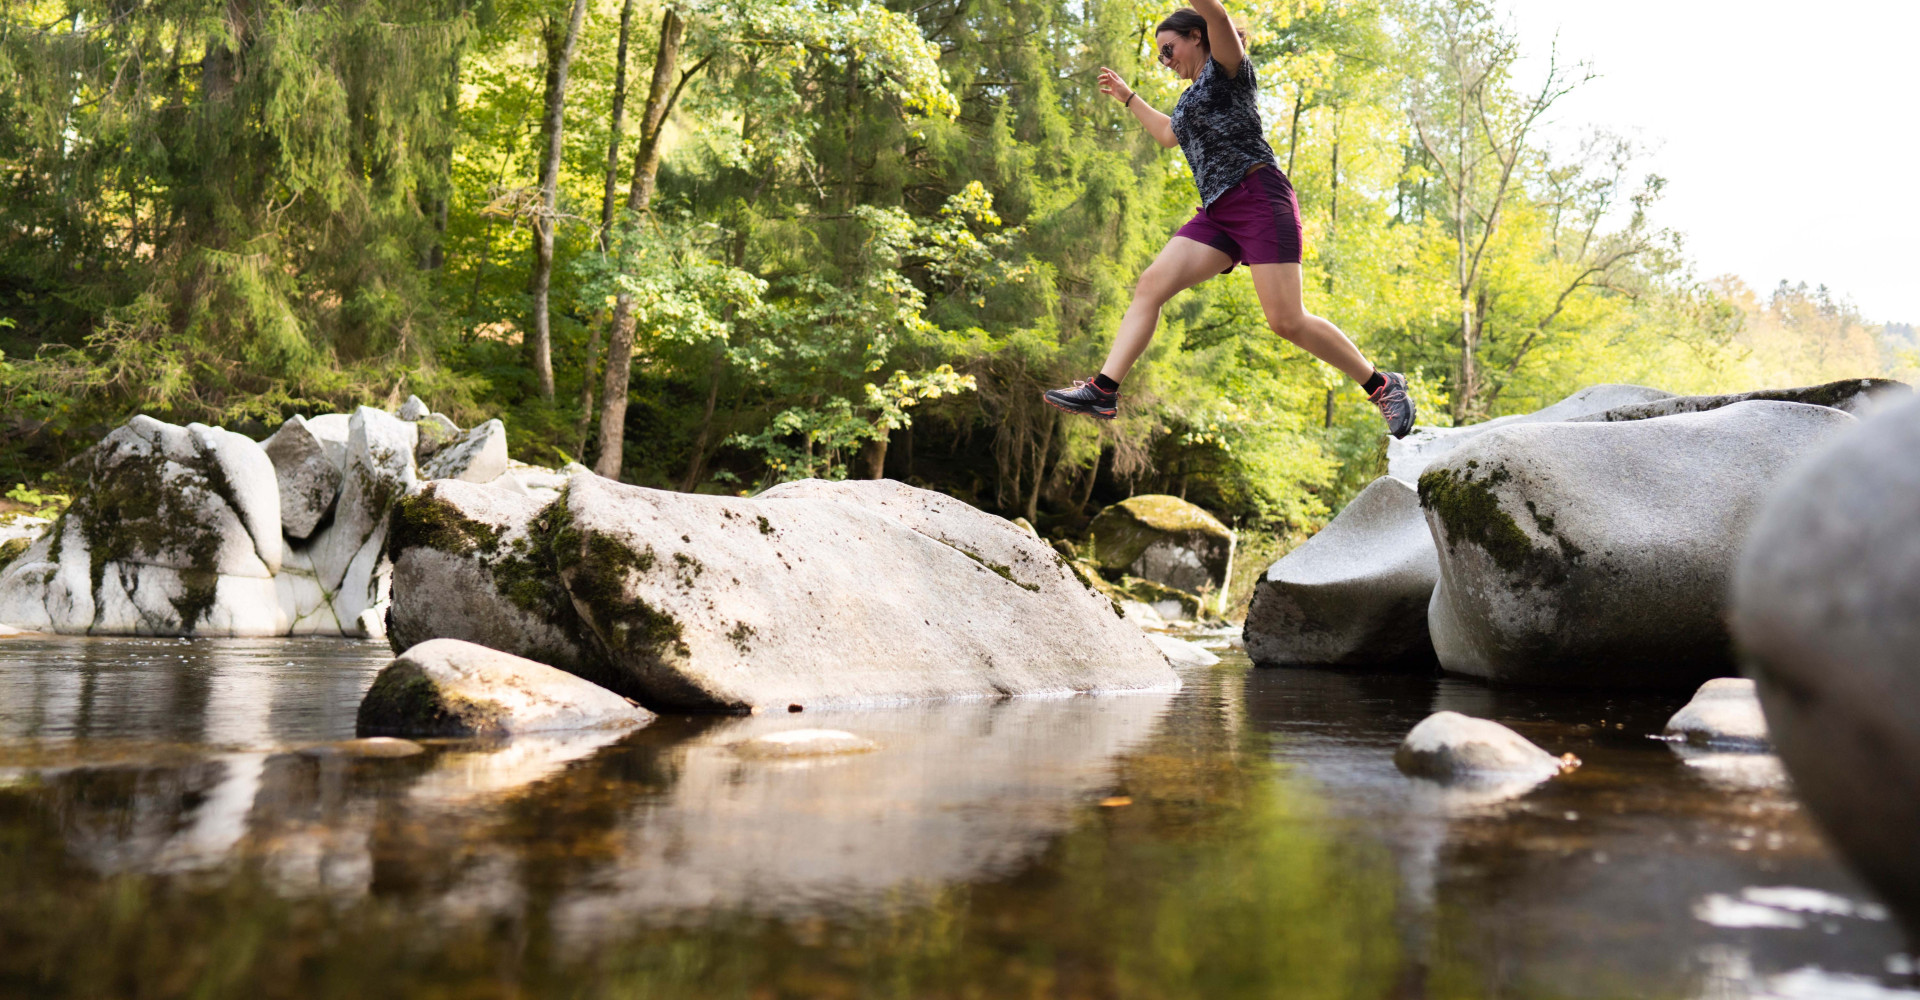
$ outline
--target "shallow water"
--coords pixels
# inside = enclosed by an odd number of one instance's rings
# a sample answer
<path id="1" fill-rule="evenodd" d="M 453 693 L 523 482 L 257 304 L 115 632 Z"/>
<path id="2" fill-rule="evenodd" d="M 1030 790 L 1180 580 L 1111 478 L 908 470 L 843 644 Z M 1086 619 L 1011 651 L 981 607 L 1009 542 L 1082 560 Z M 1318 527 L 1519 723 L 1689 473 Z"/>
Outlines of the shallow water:
<path id="1" fill-rule="evenodd" d="M 664 718 L 637 733 L 432 745 L 414 757 L 355 758 L 327 745 L 351 737 L 357 698 L 389 656 L 381 645 L 325 640 L 30 639 L 0 644 L 0 993 L 47 996 L 1276 997 L 1919 997 L 1896 928 L 1822 843 L 1769 756 L 1688 754 L 1649 738 L 1684 698 L 1502 691 L 1430 677 L 1252 669 L 1235 653 L 1216 668 L 1186 671 L 1181 693 L 976 703 L 735 718 Z M 1497 718 L 1586 766 L 1536 788 L 1449 792 L 1399 776 L 1389 757 L 1407 728 L 1441 707 Z M 803 727 L 849 730 L 880 745 L 873 752 L 815 759 L 758 759 L 735 748 L 756 735 Z"/>

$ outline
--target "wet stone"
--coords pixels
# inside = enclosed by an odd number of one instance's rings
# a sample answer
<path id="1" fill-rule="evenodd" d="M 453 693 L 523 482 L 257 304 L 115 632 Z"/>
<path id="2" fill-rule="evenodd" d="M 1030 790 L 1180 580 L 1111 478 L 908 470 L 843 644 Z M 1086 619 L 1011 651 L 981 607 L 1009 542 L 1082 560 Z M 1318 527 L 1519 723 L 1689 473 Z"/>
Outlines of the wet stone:
<path id="1" fill-rule="evenodd" d="M 1404 774 L 1446 782 L 1523 778 L 1543 780 L 1559 773 L 1563 762 L 1502 724 L 1445 710 L 1426 718 L 1409 732 L 1393 757 L 1396 765 Z"/>
<path id="2" fill-rule="evenodd" d="M 390 737 L 368 737 L 304 747 L 298 752 L 305 756 L 328 758 L 352 758 L 367 759 L 410 757 L 424 752 L 424 747 L 412 740 Z"/>
<path id="3" fill-rule="evenodd" d="M 1770 745 L 1766 721 L 1752 680 L 1743 678 L 1717 678 L 1704 683 L 1690 701 L 1667 722 L 1664 732 L 1693 744 L 1731 748 L 1767 749 Z"/>
<path id="4" fill-rule="evenodd" d="M 497 736 L 564 730 L 630 728 L 650 722 L 652 715 L 613 693 L 559 669 L 461 640 L 437 639 L 414 646 L 382 670 L 360 704 L 356 728 L 360 735 L 424 736 Z"/>

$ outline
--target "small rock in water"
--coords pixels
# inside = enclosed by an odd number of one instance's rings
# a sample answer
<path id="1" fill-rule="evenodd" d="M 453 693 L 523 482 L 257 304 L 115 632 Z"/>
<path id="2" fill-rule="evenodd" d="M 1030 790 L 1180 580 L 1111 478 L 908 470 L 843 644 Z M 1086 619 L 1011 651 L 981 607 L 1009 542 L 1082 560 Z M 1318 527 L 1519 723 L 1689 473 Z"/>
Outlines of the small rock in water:
<path id="1" fill-rule="evenodd" d="M 1673 715 L 1664 728 L 1667 735 L 1683 738 L 1691 744 L 1762 750 L 1770 746 L 1767 724 L 1758 699 L 1754 680 L 1742 678 L 1717 678 L 1704 683 L 1689 702 Z"/>
<path id="2" fill-rule="evenodd" d="M 389 737 L 368 737 L 306 747 L 299 751 L 302 755 L 320 757 L 391 758 L 412 756 L 424 752 L 424 748 L 412 740 Z"/>
<path id="3" fill-rule="evenodd" d="M 1563 762 L 1502 724 L 1449 711 L 1435 713 L 1414 727 L 1393 756 L 1397 767 L 1405 774 L 1447 782 L 1483 779 L 1504 780 L 1519 777 L 1544 780 L 1561 772 Z"/>
<path id="4" fill-rule="evenodd" d="M 790 758 L 870 752 L 879 748 L 877 743 L 845 731 L 821 729 L 794 729 L 774 733 L 737 743 L 733 749 L 741 756 L 755 758 Z"/>
<path id="5" fill-rule="evenodd" d="M 1185 666 L 1198 667 L 1211 666 L 1220 662 L 1220 658 L 1198 644 L 1159 633 L 1148 633 L 1148 637 L 1173 666 Z"/>
<path id="6" fill-rule="evenodd" d="M 460 640 L 434 639 L 412 647 L 382 670 L 360 704 L 356 730 L 363 735 L 449 736 L 498 736 L 543 731 L 629 727 L 651 722 L 652 715 L 621 696 L 557 668 Z"/>

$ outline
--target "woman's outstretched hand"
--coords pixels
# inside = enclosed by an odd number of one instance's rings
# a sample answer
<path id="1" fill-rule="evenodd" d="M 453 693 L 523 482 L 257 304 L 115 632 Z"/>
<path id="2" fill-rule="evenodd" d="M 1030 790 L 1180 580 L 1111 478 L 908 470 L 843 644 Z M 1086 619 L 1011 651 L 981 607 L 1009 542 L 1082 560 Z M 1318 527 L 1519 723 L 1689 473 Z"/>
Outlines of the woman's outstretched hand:
<path id="1" fill-rule="evenodd" d="M 1109 68 L 1102 67 L 1098 80 L 1098 85 L 1101 92 L 1124 104 L 1133 95 L 1134 91 L 1124 83 L 1116 73 Z"/>

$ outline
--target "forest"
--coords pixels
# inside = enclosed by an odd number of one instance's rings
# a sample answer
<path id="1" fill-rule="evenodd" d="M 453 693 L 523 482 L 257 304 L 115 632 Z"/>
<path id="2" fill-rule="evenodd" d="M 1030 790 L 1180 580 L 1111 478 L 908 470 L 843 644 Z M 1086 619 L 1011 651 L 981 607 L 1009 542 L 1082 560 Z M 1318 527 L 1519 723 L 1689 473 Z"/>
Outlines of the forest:
<path id="1" fill-rule="evenodd" d="M 1095 370 L 1137 275 L 1197 202 L 1180 152 L 1158 148 L 1094 83 L 1109 65 L 1157 107 L 1170 110 L 1182 84 L 1154 63 L 1151 31 L 1170 9 L 1129 0 L 419 0 L 8 0 L 0 33 L 0 394 L 0 475 L 20 493 L 59 489 L 61 464 L 134 412 L 265 434 L 290 415 L 421 398 L 464 423 L 497 416 L 509 425 L 517 459 L 549 466 L 576 460 L 624 481 L 672 490 L 744 493 L 803 477 L 896 477 L 1070 535 L 1103 504 L 1141 491 L 1179 494 L 1266 538 L 1310 531 L 1382 469 L 1380 419 L 1353 384 L 1267 331 L 1243 268 L 1176 298 L 1114 424 L 1063 418 L 1038 393 Z M 1268 137 L 1300 194 L 1307 234 L 1307 307 L 1342 326 L 1381 367 L 1408 372 L 1425 423 L 1462 423 L 1537 408 L 1586 383 L 1631 381 L 1682 392 L 1744 389 L 1920 370 L 1912 328 L 1871 324 L 1839 292 L 1787 283 L 1763 290 L 1692 270 L 1682 235 L 1660 225 L 1661 178 L 1647 173 L 1636 140 L 1596 132 L 1571 147 L 1546 141 L 1558 102 L 1595 72 L 1521 47 L 1486 0 L 1247 0 L 1230 5 L 1260 69 Z"/>

